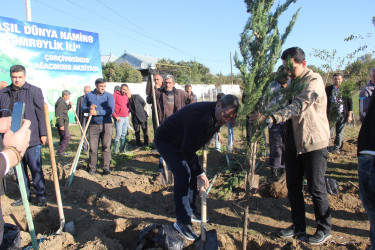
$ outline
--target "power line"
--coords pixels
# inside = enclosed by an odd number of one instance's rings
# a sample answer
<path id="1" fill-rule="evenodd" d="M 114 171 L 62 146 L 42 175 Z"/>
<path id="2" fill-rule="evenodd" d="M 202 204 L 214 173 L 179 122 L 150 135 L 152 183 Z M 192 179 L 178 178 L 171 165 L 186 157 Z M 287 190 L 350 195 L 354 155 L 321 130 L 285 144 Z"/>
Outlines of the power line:
<path id="1" fill-rule="evenodd" d="M 146 34 L 141 33 L 137 31 L 122 24 L 115 22 L 107 17 L 96 12 L 89 10 L 85 7 L 81 6 L 78 4 L 69 0 L 65 0 L 77 7 L 93 14 L 96 16 L 100 16 L 108 21 L 121 27 L 132 31 L 146 38 L 151 40 L 178 51 L 188 55 L 195 58 L 200 58 L 201 60 L 219 63 L 224 65 L 228 64 L 221 61 L 210 59 L 200 57 L 196 56 L 192 53 L 178 48 L 160 40 L 145 30 L 129 20 L 122 15 L 117 12 L 112 8 L 106 5 L 102 1 L 98 0 L 97 1 L 111 11 L 123 19 L 136 27 L 146 33 Z M 157 47 L 163 49 L 153 43 L 151 44 L 142 40 L 137 39 L 133 37 L 127 36 L 117 31 L 110 29 L 106 26 L 103 26 L 81 18 L 56 8 L 48 4 L 44 3 L 39 0 L 33 0 L 41 5 L 45 6 L 63 14 L 71 17 L 75 19 L 78 19 L 93 26 L 98 27 L 98 26 L 104 29 L 114 33 L 122 37 L 126 37 L 130 39 Z"/>
<path id="2" fill-rule="evenodd" d="M 80 18 L 70 14 L 45 3 L 42 3 L 42 2 L 38 0 L 33 0 L 43 6 L 47 7 L 64 14 L 71 17 L 75 19 L 78 19 L 84 22 L 96 27 L 100 27 L 107 30 L 112 32 L 123 38 L 124 37 L 140 42 L 151 45 L 156 47 L 158 47 L 153 44 L 149 43 L 146 42 L 130 36 L 124 35 L 124 34 L 114 30 L 108 28 L 108 26 L 104 26 L 94 23 L 85 19 Z M 81 8 L 85 9 L 86 8 L 80 7 Z M 97 15 L 99 15 L 98 13 Z M 159 46 L 158 48 L 160 48 Z"/>
<path id="3" fill-rule="evenodd" d="M 98 2 L 108 9 L 122 18 L 126 21 L 133 25 L 147 34 L 152 37 L 156 39 L 160 39 L 156 37 L 135 23 L 134 23 L 117 12 L 112 8 L 109 7 L 99 0 L 97 0 Z M 66 0 L 69 1 L 71 0 Z"/>
<path id="4" fill-rule="evenodd" d="M 103 3 L 99 0 L 97 0 L 98 2 L 111 11 L 117 15 L 122 18 L 126 21 L 132 24 L 148 34 L 149 34 L 153 37 L 155 37 L 148 32 L 146 31 L 145 30 L 134 23 L 130 21 L 122 15 L 117 12 L 112 8 Z M 187 54 L 191 56 L 195 56 L 193 53 L 180 49 L 165 42 L 155 38 L 153 38 L 147 37 L 152 40 L 160 43 L 171 48 L 176 50 Z"/>

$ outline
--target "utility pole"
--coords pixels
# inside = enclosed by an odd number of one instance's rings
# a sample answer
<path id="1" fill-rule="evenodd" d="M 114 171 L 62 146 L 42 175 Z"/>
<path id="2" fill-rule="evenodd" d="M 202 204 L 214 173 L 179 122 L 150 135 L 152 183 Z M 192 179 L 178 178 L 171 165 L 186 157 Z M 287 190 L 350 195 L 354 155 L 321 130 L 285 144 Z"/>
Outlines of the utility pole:
<path id="1" fill-rule="evenodd" d="M 232 62 L 231 51 L 230 53 L 230 59 L 231 73 L 231 83 L 233 87 L 233 79 L 232 66 Z"/>
<path id="2" fill-rule="evenodd" d="M 25 0 L 26 6 L 26 15 L 27 21 L 31 21 L 31 11 L 30 0 Z"/>

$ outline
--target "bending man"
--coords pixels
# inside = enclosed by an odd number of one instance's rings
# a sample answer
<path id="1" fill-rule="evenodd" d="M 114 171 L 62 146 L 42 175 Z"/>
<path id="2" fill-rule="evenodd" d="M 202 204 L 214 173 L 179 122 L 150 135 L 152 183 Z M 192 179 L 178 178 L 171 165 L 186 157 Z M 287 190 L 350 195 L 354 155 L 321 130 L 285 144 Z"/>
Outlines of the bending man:
<path id="1" fill-rule="evenodd" d="M 235 119 L 240 106 L 238 98 L 232 95 L 226 95 L 216 102 L 200 102 L 191 104 L 176 112 L 166 119 L 158 128 L 155 135 L 155 144 L 160 154 L 163 158 L 174 175 L 174 198 L 177 221 L 173 225 L 187 240 L 194 240 L 197 236 L 192 226 L 192 217 L 196 221 L 200 221 L 200 215 L 197 211 L 195 205 L 197 190 L 202 191 L 209 186 L 208 180 L 198 160 L 196 151 L 202 148 L 223 125 Z"/>

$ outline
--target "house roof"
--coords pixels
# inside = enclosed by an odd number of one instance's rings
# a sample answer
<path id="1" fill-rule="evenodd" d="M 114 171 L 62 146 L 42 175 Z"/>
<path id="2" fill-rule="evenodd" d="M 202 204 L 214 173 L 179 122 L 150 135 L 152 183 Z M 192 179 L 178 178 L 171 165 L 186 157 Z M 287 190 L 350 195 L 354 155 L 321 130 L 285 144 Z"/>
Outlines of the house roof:
<path id="1" fill-rule="evenodd" d="M 115 55 L 111 54 L 107 55 L 101 55 L 101 62 L 105 64 L 106 64 L 110 62 L 114 62 L 117 58 Z"/>
<path id="2" fill-rule="evenodd" d="M 145 56 L 133 54 L 131 53 L 126 52 L 114 61 L 119 64 L 125 62 L 127 62 L 136 69 L 139 70 L 144 70 L 149 68 L 149 65 L 154 65 L 160 60 L 157 58 L 149 56 Z"/>

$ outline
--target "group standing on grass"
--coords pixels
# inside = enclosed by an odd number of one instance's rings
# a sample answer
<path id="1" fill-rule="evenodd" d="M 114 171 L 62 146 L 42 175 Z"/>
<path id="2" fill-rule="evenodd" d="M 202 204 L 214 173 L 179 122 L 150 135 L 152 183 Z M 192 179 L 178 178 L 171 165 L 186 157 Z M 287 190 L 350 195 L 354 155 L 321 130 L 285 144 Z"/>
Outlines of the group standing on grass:
<path id="1" fill-rule="evenodd" d="M 281 238 L 294 237 L 314 245 L 324 244 L 331 236 L 331 214 L 325 179 L 327 164 L 327 153 L 339 153 L 342 146 L 342 137 L 346 122 L 350 122 L 353 118 L 351 97 L 341 95 L 340 88 L 343 81 L 343 75 L 339 73 L 333 75 L 334 85 L 325 88 L 322 77 L 308 68 L 303 50 L 297 47 L 293 47 L 284 51 L 281 57 L 283 64 L 278 73 L 284 71 L 290 80 L 286 81 L 285 74 L 270 85 L 271 91 L 277 91 L 288 84 L 292 86 L 303 86 L 288 101 L 276 104 L 279 108 L 266 117 L 256 111 L 247 116 L 247 125 L 266 123 L 269 128 L 271 153 L 269 166 L 276 170 L 285 168 L 285 172 L 271 173 L 275 176 L 285 174 L 291 211 L 291 225 L 278 233 Z M 173 76 L 156 74 L 154 86 L 150 80 L 146 86 L 147 101 L 159 112 L 153 115 L 156 148 L 174 176 L 174 197 L 176 220 L 174 226 L 187 240 L 194 240 L 198 237 L 192 226 L 192 222 L 201 222 L 201 216 L 195 204 L 198 193 L 207 190 L 209 182 L 196 154 L 220 129 L 226 123 L 231 131 L 241 105 L 237 97 L 229 94 L 218 96 L 217 102 L 198 102 L 189 84 L 184 91 L 176 89 Z M 10 70 L 12 84 L 0 89 L 0 128 L 5 137 L 0 137 L 0 178 L 12 167 L 21 162 L 29 201 L 30 197 L 29 181 L 27 173 L 27 165 L 31 171 L 36 198 L 35 205 L 46 206 L 44 178 L 42 167 L 41 148 L 46 142 L 46 127 L 43 109 L 44 99 L 41 89 L 26 82 L 26 69 L 20 65 L 13 65 Z M 106 81 L 99 77 L 95 82 L 95 89 L 85 86 L 84 95 L 79 98 L 77 104 L 77 116 L 83 127 L 90 120 L 88 133 L 89 145 L 83 146 L 84 150 L 89 150 L 89 174 L 94 175 L 97 169 L 98 151 L 101 141 L 103 161 L 103 174 L 110 174 L 111 143 L 115 154 L 126 151 L 126 138 L 129 121 L 128 117 L 131 113 L 137 143 L 140 147 L 140 129 L 144 137 L 144 146 L 149 144 L 147 125 L 148 113 L 144 110 L 146 103 L 140 95 L 132 94 L 127 84 L 123 84 L 112 94 L 106 92 Z M 359 193 L 370 222 L 370 244 L 375 245 L 375 183 L 372 179 L 375 174 L 375 84 L 375 67 L 370 73 L 371 79 L 359 94 L 361 127 L 358 138 L 358 165 Z M 68 111 L 72 106 L 69 90 L 64 90 L 55 105 L 56 123 L 60 138 L 57 154 L 60 158 L 66 156 L 65 150 L 70 140 Z M 306 177 L 308 190 L 312 197 L 316 223 L 316 232 L 311 236 L 307 237 L 303 181 Z M 25 103 L 24 124 L 17 133 L 8 133 L 13 105 L 17 100 Z M 333 148 L 328 145 L 336 127 L 336 137 Z M 0 242 L 2 238 L 4 222 L 0 214 Z M 328 118 L 332 109 L 334 113 L 331 129 Z M 22 206 L 22 200 L 16 200 L 11 206 Z M 273 101 L 279 102 L 284 99 L 277 95 Z M 113 128 L 115 124 L 116 135 L 112 143 Z M 153 95 L 156 99 L 154 107 Z M 156 119 L 160 122 L 159 128 Z"/>

